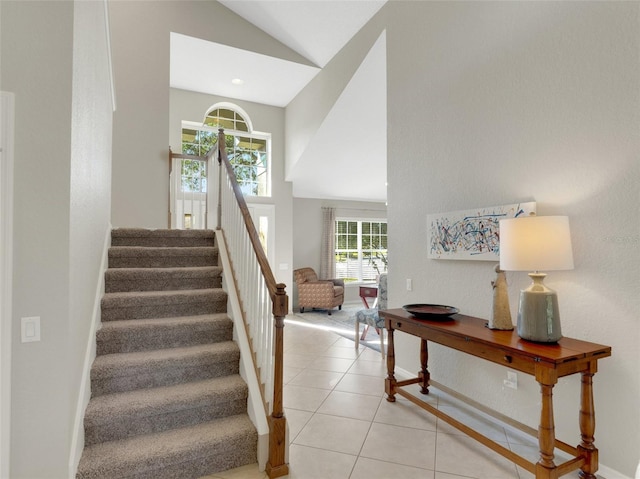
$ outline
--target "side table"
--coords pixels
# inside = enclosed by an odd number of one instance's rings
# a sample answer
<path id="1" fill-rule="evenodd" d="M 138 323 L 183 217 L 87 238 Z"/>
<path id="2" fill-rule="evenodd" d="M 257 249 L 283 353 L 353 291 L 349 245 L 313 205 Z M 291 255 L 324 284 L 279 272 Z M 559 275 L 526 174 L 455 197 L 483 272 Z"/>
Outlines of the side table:
<path id="1" fill-rule="evenodd" d="M 378 288 L 376 284 L 372 286 L 359 286 L 359 295 L 366 309 L 370 309 L 370 306 L 368 305 L 367 298 L 375 298 L 373 305 L 375 308 L 376 304 L 378 292 Z"/>

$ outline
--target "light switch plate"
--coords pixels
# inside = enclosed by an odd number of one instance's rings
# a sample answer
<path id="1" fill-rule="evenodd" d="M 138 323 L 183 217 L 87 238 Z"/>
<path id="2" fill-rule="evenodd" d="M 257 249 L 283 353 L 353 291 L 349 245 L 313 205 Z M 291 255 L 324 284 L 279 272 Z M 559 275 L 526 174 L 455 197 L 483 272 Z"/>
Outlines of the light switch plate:
<path id="1" fill-rule="evenodd" d="M 23 343 L 27 342 L 31 342 L 40 341 L 40 317 L 22 317 L 21 320 L 21 338 Z"/>

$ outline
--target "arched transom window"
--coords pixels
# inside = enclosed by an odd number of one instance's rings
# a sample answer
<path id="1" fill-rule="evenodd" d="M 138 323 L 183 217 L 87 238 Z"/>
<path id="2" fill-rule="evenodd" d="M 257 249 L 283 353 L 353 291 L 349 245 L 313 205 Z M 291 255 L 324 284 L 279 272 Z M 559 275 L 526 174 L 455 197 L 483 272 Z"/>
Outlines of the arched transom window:
<path id="1" fill-rule="evenodd" d="M 235 105 L 228 103 L 221 103 L 215 105 L 208 110 L 202 123 L 184 121 L 182 132 L 182 153 L 203 156 L 217 143 L 218 128 L 223 128 L 225 132 L 226 149 L 229 160 L 233 167 L 241 189 L 245 196 L 271 196 L 270 179 L 270 150 L 271 134 L 254 131 L 249 117 L 242 109 Z"/>

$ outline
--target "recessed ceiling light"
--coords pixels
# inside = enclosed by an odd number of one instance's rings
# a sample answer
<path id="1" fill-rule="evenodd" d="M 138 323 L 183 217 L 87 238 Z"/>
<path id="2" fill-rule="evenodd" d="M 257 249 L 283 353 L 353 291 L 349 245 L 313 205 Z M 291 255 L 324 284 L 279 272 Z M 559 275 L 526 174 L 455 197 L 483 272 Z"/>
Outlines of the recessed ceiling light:
<path id="1" fill-rule="evenodd" d="M 237 85 L 242 85 L 244 84 L 244 80 L 237 78 L 231 80 L 232 84 Z"/>

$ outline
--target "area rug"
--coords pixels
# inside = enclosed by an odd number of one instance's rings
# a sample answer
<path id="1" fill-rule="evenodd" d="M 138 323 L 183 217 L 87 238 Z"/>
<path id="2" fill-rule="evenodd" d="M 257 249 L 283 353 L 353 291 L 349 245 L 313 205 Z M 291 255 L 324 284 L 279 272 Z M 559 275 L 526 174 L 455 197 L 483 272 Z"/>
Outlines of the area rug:
<path id="1" fill-rule="evenodd" d="M 334 332 L 339 335 L 352 341 L 355 341 L 355 317 L 357 312 L 364 307 L 360 304 L 356 305 L 343 305 L 342 311 L 334 308 L 329 316 L 327 310 L 307 310 L 303 313 L 297 311 L 287 316 L 285 322 L 290 321 L 293 323 L 298 322 L 307 324 Z M 360 344 L 380 352 L 380 338 L 374 328 L 370 328 L 364 340 L 360 340 Z M 362 333 L 364 326 L 360 325 L 360 332 Z"/>

